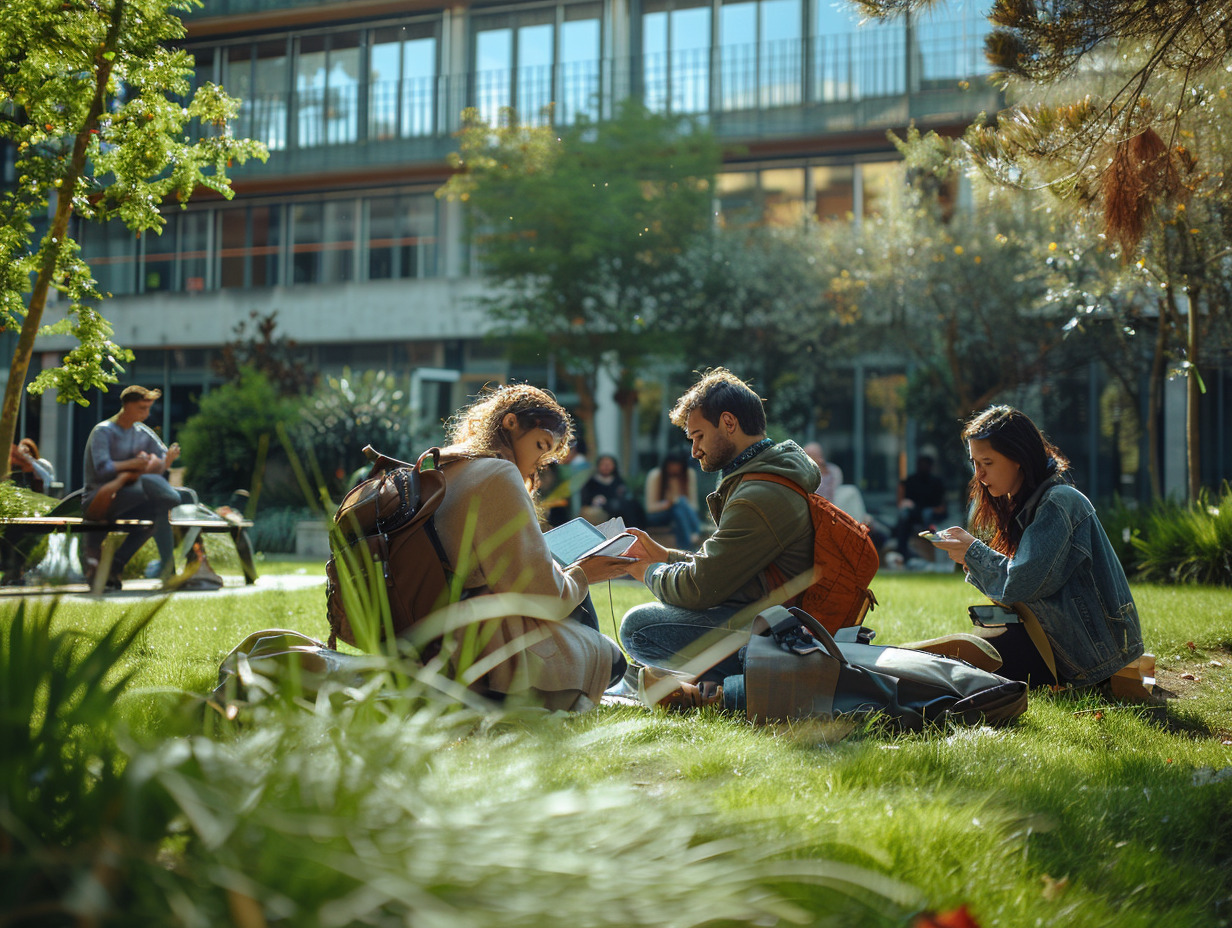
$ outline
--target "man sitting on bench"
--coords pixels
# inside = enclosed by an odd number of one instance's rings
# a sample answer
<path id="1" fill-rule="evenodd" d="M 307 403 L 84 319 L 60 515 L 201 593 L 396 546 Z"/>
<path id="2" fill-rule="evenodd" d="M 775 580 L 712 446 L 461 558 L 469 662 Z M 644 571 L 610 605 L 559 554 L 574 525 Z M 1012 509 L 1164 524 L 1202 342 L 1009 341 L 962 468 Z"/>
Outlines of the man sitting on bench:
<path id="1" fill-rule="evenodd" d="M 119 590 L 121 572 L 130 559 L 151 536 L 155 539 L 161 564 L 160 577 L 165 581 L 175 574 L 173 537 L 169 517 L 170 510 L 183 502 L 195 502 L 195 494 L 172 487 L 163 474 L 179 455 L 179 445 L 165 446 L 156 433 L 144 424 L 155 401 L 161 397 L 161 391 L 132 384 L 120 393 L 121 410 L 113 417 L 97 424 L 90 433 L 84 452 L 85 483 L 82 504 L 87 519 L 100 521 L 120 519 L 149 520 L 154 523 L 151 528 L 129 532 L 115 553 L 104 590 Z M 84 568 L 87 582 L 93 587 L 100 560 L 105 532 L 88 532 L 85 539 Z"/>

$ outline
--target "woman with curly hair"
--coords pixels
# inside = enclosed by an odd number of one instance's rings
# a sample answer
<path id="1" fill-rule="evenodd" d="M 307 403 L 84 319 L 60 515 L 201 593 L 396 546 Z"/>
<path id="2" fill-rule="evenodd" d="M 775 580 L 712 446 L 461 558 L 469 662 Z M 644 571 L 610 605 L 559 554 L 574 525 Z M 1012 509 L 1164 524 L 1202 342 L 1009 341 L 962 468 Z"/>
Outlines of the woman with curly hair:
<path id="1" fill-rule="evenodd" d="M 535 496 L 542 469 L 566 455 L 573 428 L 568 414 L 547 391 L 519 383 L 490 389 L 453 417 L 447 428 L 450 445 L 441 452 L 447 492 L 433 519 L 450 564 L 461 578 L 464 600 L 486 594 L 503 594 L 519 614 L 485 621 L 458 634 L 454 665 L 469 685 L 497 699 L 518 695 L 551 709 L 580 710 L 598 702 L 604 690 L 621 679 L 627 664 L 617 644 L 600 633 L 589 595 L 589 584 L 625 574 L 624 562 L 594 557 L 562 569 L 553 559 L 539 525 Z"/>
<path id="2" fill-rule="evenodd" d="M 945 530 L 933 543 L 965 568 L 967 580 L 998 604 L 1022 604 L 1036 617 L 1055 659 L 1056 680 L 1022 623 L 976 629 L 980 636 L 995 643 L 1003 662 L 998 674 L 1036 684 L 1056 682 L 1083 686 L 1100 683 L 1144 654 L 1142 636 L 1136 607 L 1121 565 L 1087 497 L 1072 485 L 1068 475 L 1069 461 L 1023 412 L 1002 404 L 985 410 L 970 420 L 962 431 L 974 472 L 969 488 L 972 534 L 957 526 Z"/>

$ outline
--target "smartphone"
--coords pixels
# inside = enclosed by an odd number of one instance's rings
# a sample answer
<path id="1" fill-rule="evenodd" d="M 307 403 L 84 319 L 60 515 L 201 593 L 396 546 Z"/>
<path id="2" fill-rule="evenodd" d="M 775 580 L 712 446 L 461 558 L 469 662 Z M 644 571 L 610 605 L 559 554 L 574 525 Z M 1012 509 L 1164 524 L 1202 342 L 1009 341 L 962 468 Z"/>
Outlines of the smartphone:
<path id="1" fill-rule="evenodd" d="M 997 604 L 969 605 L 968 611 L 973 624 L 983 627 L 996 626 L 1017 623 L 1019 619 L 1016 613 Z"/>
<path id="2" fill-rule="evenodd" d="M 949 536 L 943 533 L 939 533 L 930 531 L 920 531 L 918 536 L 932 543 L 949 540 Z"/>

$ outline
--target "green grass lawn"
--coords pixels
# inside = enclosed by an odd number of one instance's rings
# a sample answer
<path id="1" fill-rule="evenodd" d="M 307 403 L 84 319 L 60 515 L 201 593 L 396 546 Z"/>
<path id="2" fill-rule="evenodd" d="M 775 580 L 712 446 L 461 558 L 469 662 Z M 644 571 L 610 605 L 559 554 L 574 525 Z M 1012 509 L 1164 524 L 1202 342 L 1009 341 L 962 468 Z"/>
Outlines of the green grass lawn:
<path id="1" fill-rule="evenodd" d="M 1146 640 L 1176 698 L 1164 710 L 1110 704 L 1092 695 L 1033 695 L 1026 715 L 1006 729 L 968 728 L 895 736 L 876 727 L 806 724 L 761 729 L 711 711 L 677 716 L 630 707 L 603 707 L 582 717 L 501 716 L 458 733 L 415 714 L 372 717 L 321 708 L 234 730 L 212 726 L 215 748 L 198 747 L 194 770 L 222 795 L 213 817 L 188 815 L 195 835 L 184 852 L 230 892 L 258 900 L 267 918 L 310 905 L 338 916 L 318 922 L 288 914 L 286 924 L 393 923 L 375 918 L 339 880 L 400 882 L 395 910 L 414 889 L 452 900 L 449 924 L 769 924 L 786 917 L 808 924 L 909 925 L 918 910 L 967 907 L 980 926 L 1228 926 L 1232 915 L 1232 591 L 1136 585 Z M 161 607 L 120 667 L 136 672 L 124 714 L 142 739 L 166 751 L 200 721 L 164 690 L 201 693 L 212 687 L 220 658 L 251 630 L 277 626 L 325 637 L 323 590 L 171 598 Z M 873 587 L 881 604 L 868 620 L 884 644 L 963 629 L 966 606 L 980 598 L 958 575 L 884 574 Z M 61 601 L 55 625 L 100 636 L 122 613 L 110 600 Z M 592 594 L 605 628 L 648 593 L 636 584 L 613 584 Z M 321 564 L 268 561 L 258 565 L 263 574 L 323 571 Z M 483 876 L 446 878 L 414 854 L 430 832 L 435 866 Z M 210 844 L 222 818 L 246 827 Z M 347 863 L 322 863 L 322 846 Z"/>

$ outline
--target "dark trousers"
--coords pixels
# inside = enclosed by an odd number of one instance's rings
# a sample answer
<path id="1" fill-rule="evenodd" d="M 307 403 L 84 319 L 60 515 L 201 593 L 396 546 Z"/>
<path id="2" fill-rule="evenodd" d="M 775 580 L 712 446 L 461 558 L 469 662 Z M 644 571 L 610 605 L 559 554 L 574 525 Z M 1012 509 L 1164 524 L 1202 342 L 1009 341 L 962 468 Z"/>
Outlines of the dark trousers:
<path id="1" fill-rule="evenodd" d="M 174 542 L 169 517 L 170 510 L 183 503 L 196 502 L 196 495 L 192 490 L 174 488 L 162 475 L 144 474 L 133 483 L 119 490 L 106 513 L 106 519 L 151 520 L 154 524 L 150 528 L 129 532 L 115 554 L 111 569 L 112 575 L 119 575 L 127 563 L 149 538 L 154 537 L 164 574 L 174 574 Z M 85 539 L 85 556 L 98 558 L 105 533 L 88 532 Z"/>

